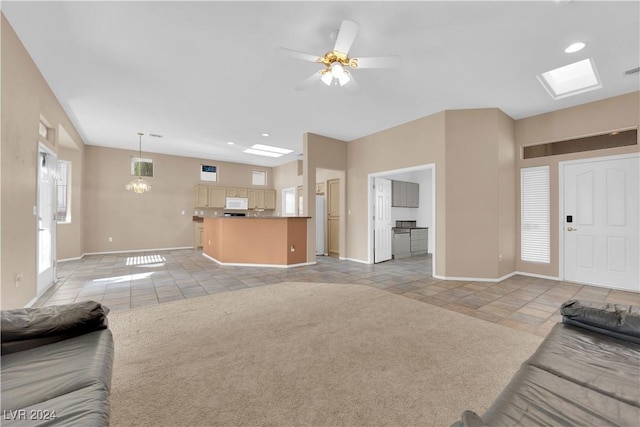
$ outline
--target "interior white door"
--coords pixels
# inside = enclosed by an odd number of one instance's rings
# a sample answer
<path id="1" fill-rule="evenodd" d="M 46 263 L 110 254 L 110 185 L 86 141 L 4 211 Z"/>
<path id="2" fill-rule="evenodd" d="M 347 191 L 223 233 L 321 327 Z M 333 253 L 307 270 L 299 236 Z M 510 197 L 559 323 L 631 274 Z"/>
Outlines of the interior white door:
<path id="1" fill-rule="evenodd" d="M 37 294 L 39 295 L 43 292 L 54 282 L 55 274 L 55 243 L 56 221 L 55 208 L 56 210 L 56 183 L 57 161 L 55 154 L 44 147 L 41 144 L 38 151 L 38 182 L 37 191 L 38 195 L 37 210 L 37 228 L 38 247 L 37 268 L 38 273 L 37 286 Z"/>
<path id="2" fill-rule="evenodd" d="M 374 263 L 386 261 L 392 259 L 392 236 L 391 205 L 392 188 L 391 180 L 375 177 L 374 182 L 375 205 L 374 208 Z"/>
<path id="3" fill-rule="evenodd" d="M 639 221 L 640 217 L 639 206 L 640 191 L 639 186 L 640 157 L 603 159 L 567 164 L 563 166 L 564 192 L 563 227 L 564 249 L 564 280 L 628 290 L 640 291 L 640 263 L 639 246 L 640 238 Z"/>

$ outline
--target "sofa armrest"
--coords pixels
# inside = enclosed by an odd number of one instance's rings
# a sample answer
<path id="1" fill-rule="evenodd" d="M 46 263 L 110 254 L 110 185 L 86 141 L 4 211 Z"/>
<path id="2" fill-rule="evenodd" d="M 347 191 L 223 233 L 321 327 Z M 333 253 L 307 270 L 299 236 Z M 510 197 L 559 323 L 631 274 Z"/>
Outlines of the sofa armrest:
<path id="1" fill-rule="evenodd" d="M 635 306 L 607 303 L 600 303 L 576 300 L 569 300 L 561 305 L 561 313 L 563 317 L 563 322 L 569 324 L 585 328 L 608 336 L 633 342 L 640 343 L 640 308 Z"/>
<path id="2" fill-rule="evenodd" d="M 37 308 L 27 308 L 2 311 L 0 316 L 1 328 L 1 354 L 8 354 L 52 343 L 76 336 L 103 329 L 108 327 L 107 316 L 109 309 L 94 301 L 88 301 L 79 303 Z"/>

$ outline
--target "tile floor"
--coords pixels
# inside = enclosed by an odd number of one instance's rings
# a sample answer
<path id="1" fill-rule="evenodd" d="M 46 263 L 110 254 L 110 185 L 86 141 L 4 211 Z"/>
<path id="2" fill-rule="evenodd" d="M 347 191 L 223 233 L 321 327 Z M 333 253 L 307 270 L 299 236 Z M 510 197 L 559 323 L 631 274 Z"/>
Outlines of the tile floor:
<path id="1" fill-rule="evenodd" d="M 571 298 L 627 304 L 640 305 L 640 293 L 630 292 L 522 276 L 514 276 L 501 282 L 443 281 L 431 277 L 431 256 L 421 256 L 371 265 L 339 260 L 331 257 L 319 257 L 316 265 L 288 269 L 220 266 L 203 256 L 200 250 L 179 250 L 84 256 L 82 260 L 67 261 L 58 265 L 58 281 L 33 306 L 43 306 L 91 300 L 101 302 L 113 310 L 122 310 L 176 300 L 289 281 L 357 284 L 370 286 L 512 328 L 544 336 L 556 322 L 560 321 L 559 308 L 561 303 Z"/>

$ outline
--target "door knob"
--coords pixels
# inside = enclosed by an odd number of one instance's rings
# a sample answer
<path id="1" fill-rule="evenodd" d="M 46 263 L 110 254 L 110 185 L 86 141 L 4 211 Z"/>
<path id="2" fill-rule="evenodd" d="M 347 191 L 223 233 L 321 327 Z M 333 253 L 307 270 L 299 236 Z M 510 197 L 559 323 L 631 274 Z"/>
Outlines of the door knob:
<path id="1" fill-rule="evenodd" d="M 572 231 L 577 231 L 577 229 L 570 226 L 567 228 L 567 231 L 571 232 Z"/>

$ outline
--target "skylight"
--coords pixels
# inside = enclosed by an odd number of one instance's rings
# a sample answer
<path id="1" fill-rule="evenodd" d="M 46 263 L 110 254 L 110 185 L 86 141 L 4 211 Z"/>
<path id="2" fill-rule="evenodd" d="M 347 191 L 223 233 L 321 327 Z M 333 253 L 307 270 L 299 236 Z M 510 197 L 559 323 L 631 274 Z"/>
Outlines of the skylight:
<path id="1" fill-rule="evenodd" d="M 548 71 L 537 76 L 539 80 L 554 99 L 559 99 L 596 89 L 601 88 L 602 86 L 598 77 L 593 60 L 588 58 L 571 64 Z"/>
<path id="2" fill-rule="evenodd" d="M 245 149 L 243 152 L 245 153 L 259 155 L 269 157 L 275 157 L 273 158 L 281 157 L 283 154 L 253 149 L 249 148 L 250 149 Z"/>
<path id="3" fill-rule="evenodd" d="M 293 152 L 293 150 L 286 149 L 267 145 L 259 144 L 254 144 L 251 148 L 244 150 L 244 153 L 252 154 L 270 157 L 280 157 L 286 154 Z"/>

